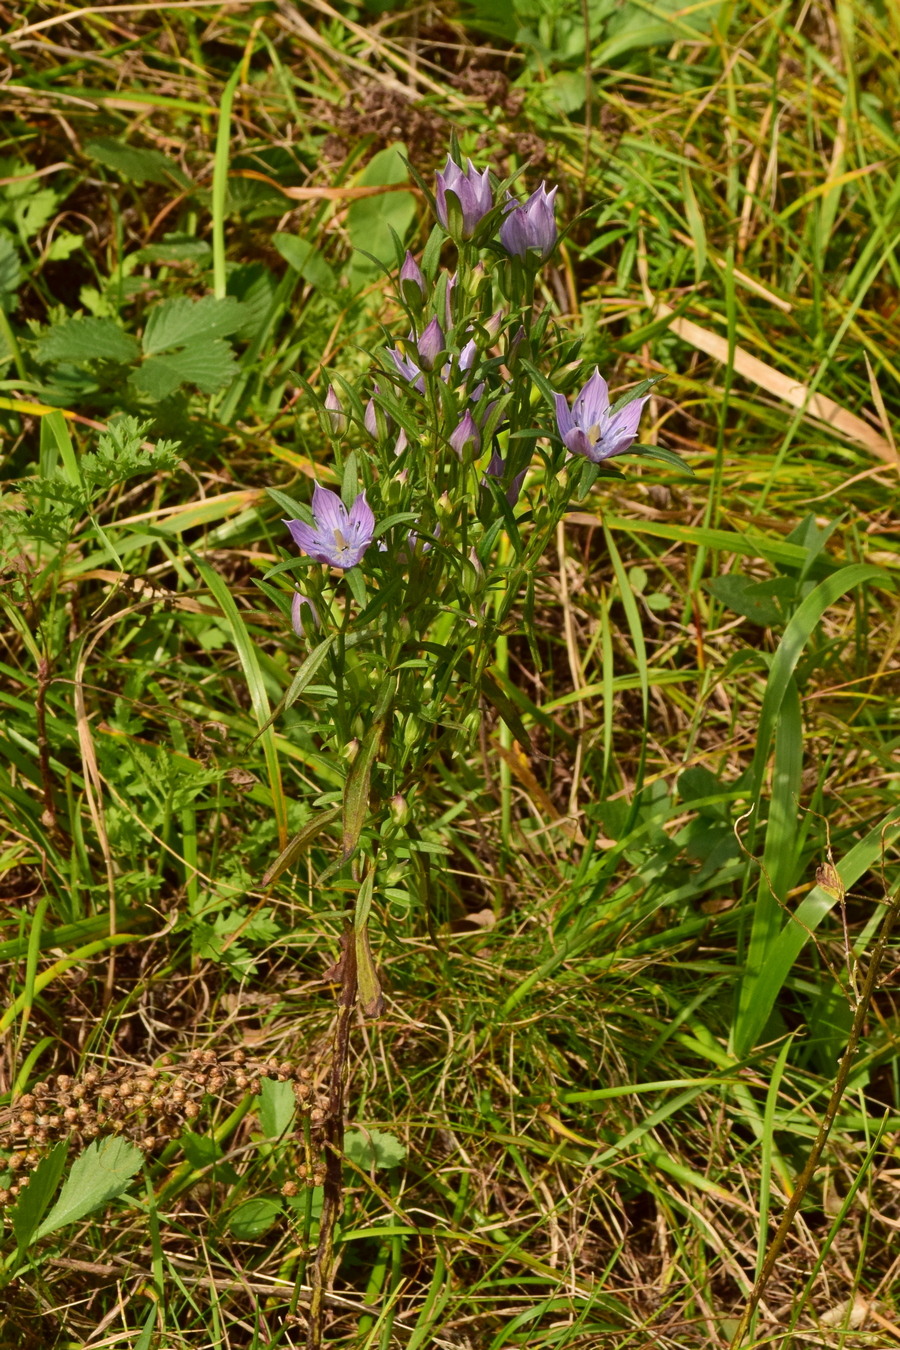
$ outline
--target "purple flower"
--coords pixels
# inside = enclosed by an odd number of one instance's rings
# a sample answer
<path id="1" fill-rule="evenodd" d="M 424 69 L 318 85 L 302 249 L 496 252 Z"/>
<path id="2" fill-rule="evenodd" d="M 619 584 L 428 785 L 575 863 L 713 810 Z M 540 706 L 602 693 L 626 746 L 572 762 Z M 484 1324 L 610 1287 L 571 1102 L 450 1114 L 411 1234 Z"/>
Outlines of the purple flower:
<path id="1" fill-rule="evenodd" d="M 421 368 L 429 372 L 433 370 L 445 346 L 445 335 L 436 317 L 432 318 L 416 344 Z"/>
<path id="2" fill-rule="evenodd" d="M 529 248 L 539 249 L 541 261 L 549 257 L 556 243 L 557 229 L 554 214 L 554 201 L 558 188 L 554 187 L 549 193 L 543 181 L 541 186 L 532 194 L 524 205 L 511 197 L 504 208 L 507 214 L 500 229 L 500 242 L 510 255 L 527 258 Z"/>
<path id="3" fill-rule="evenodd" d="M 387 352 L 394 364 L 397 373 L 418 392 L 424 394 L 425 390 L 425 381 L 419 366 L 398 348 L 388 348 Z"/>
<path id="4" fill-rule="evenodd" d="M 449 438 L 449 443 L 451 447 L 462 460 L 468 456 L 475 458 L 481 450 L 481 432 L 469 409 L 466 409 L 463 417 L 458 425 Z"/>
<path id="5" fill-rule="evenodd" d="M 493 190 L 490 183 L 489 170 L 478 173 L 469 158 L 465 171 L 448 155 L 445 168 L 436 175 L 436 213 L 441 226 L 451 234 L 451 216 L 461 216 L 460 234 L 462 240 L 470 240 L 482 218 L 493 208 Z M 447 197 L 448 191 L 452 195 L 449 203 Z"/>
<path id="6" fill-rule="evenodd" d="M 315 524 L 311 526 L 300 520 L 286 520 L 282 522 L 287 526 L 296 545 L 305 553 L 316 561 L 346 570 L 358 564 L 372 540 L 375 524 L 374 516 L 363 491 L 358 495 L 349 511 L 335 492 L 317 486 L 314 491 L 312 509 Z"/>
<path id="7" fill-rule="evenodd" d="M 506 466 L 499 452 L 495 449 L 485 471 L 486 475 L 497 478 L 503 478 L 506 471 Z M 515 506 L 519 498 L 523 482 L 527 472 L 527 465 L 513 480 L 506 494 L 506 499 L 511 506 Z"/>
<path id="8" fill-rule="evenodd" d="M 305 637 L 302 611 L 304 606 L 308 606 L 313 626 L 318 627 L 320 622 L 318 612 L 312 601 L 306 596 L 297 592 L 293 595 L 291 611 L 292 626 L 296 634 L 300 637 Z"/>
<path id="9" fill-rule="evenodd" d="M 607 384 L 597 368 L 574 400 L 571 411 L 563 394 L 555 394 L 557 424 L 560 436 L 571 453 L 585 457 L 595 464 L 628 450 L 636 438 L 641 412 L 649 396 L 634 399 L 618 412 L 610 414 L 609 392 Z"/>

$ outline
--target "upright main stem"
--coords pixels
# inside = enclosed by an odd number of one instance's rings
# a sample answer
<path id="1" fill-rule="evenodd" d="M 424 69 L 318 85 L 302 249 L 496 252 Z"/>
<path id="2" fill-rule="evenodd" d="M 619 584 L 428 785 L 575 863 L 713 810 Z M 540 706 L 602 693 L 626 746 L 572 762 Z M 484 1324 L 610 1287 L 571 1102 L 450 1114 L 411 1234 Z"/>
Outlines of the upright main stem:
<path id="1" fill-rule="evenodd" d="M 343 952 L 338 968 L 341 981 L 331 1063 L 329 1109 L 325 1129 L 325 1169 L 322 1209 L 317 1250 L 310 1277 L 311 1293 L 308 1317 L 307 1350 L 321 1350 L 324 1325 L 325 1299 L 332 1279 L 335 1226 L 342 1207 L 343 1198 L 344 1088 L 352 1020 L 358 996 L 358 977 L 355 940 L 352 930 L 347 930 L 342 938 Z"/>

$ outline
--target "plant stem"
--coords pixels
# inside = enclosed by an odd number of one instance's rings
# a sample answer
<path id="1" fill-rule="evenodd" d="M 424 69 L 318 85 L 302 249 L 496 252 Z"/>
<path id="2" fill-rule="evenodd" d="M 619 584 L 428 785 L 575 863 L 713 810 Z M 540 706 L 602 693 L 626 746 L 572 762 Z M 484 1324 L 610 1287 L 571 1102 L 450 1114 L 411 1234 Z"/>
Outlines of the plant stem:
<path id="1" fill-rule="evenodd" d="M 358 982 L 356 952 L 353 932 L 348 927 L 342 937 L 342 955 L 335 972 L 341 980 L 331 1066 L 329 1111 L 325 1127 L 325 1169 L 323 1203 L 316 1256 L 310 1273 L 311 1293 L 308 1319 L 307 1350 L 321 1350 L 326 1296 L 332 1278 L 334 1237 L 335 1226 L 342 1207 L 343 1193 L 344 1082 L 348 1054 L 351 1023 L 357 1000 Z"/>

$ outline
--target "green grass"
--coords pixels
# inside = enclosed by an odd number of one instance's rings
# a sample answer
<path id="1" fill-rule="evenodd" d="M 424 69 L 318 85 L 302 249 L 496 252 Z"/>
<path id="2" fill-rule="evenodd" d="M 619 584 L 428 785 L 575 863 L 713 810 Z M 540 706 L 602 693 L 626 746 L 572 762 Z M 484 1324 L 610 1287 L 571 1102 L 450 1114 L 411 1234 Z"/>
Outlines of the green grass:
<path id="1" fill-rule="evenodd" d="M 0 952 L 4 981 L 0 1158 L 35 1150 L 0 1186 L 33 1176 L 3 1211 L 4 1346 L 160 1349 L 305 1346 L 330 1118 L 339 937 L 365 877 L 341 861 L 340 812 L 349 759 L 330 728 L 354 708 L 334 711 L 323 664 L 292 634 L 283 577 L 266 578 L 286 543 L 273 488 L 305 503 L 314 466 L 332 483 L 349 453 L 323 433 L 309 389 L 358 387 L 396 309 L 370 254 L 392 257 L 391 229 L 420 256 L 430 216 L 394 145 L 429 183 L 456 130 L 462 152 L 526 183 L 559 182 L 571 231 L 539 283 L 542 297 L 617 388 L 660 373 L 643 434 L 679 452 L 694 478 L 647 459 L 598 487 L 560 531 L 491 654 L 491 689 L 470 754 L 434 756 L 415 785 L 415 847 L 379 873 L 369 930 L 387 1007 L 350 1025 L 343 1183 L 322 1343 L 360 1350 L 728 1346 L 827 1106 L 898 870 L 897 461 L 891 428 L 898 406 L 898 17 L 869 1 L 826 10 L 748 4 L 670 13 L 638 5 L 552 9 L 515 2 L 426 11 L 260 3 L 86 12 L 21 4 L 1 45 L 12 68 L 0 132 L 0 444 L 3 460 L 0 680 Z M 887 951 L 831 1133 L 744 1344 L 880 1347 L 896 1338 L 897 950 Z M 90 1213 L 36 1237 L 27 1208 L 53 1214 L 89 1133 L 62 1151 L 53 1120 L 83 1100 L 104 1142 L 117 1112 L 135 1167 Z M 530 745 L 497 716 L 511 704 Z"/>

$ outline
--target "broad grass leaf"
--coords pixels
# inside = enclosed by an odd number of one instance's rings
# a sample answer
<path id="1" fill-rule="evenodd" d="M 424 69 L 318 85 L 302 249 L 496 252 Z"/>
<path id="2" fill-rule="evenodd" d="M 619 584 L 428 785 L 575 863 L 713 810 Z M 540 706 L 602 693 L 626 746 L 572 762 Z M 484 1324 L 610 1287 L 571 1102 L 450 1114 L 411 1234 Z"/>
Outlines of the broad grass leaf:
<path id="1" fill-rule="evenodd" d="M 415 199 L 411 193 L 399 192 L 386 193 L 354 200 L 348 208 L 347 223 L 351 243 L 354 247 L 389 267 L 394 266 L 396 259 L 395 235 L 403 241 L 416 215 Z M 400 142 L 374 155 L 359 178 L 359 186 L 388 186 L 409 182 L 408 172 L 404 159 L 406 147 Z M 356 252 L 349 268 L 351 285 L 358 285 L 370 279 L 378 265 Z"/>
<path id="2" fill-rule="evenodd" d="M 30 1243 L 49 1205 L 64 1170 L 68 1154 L 68 1143 L 60 1140 L 40 1161 L 31 1174 L 28 1186 L 20 1194 L 17 1202 L 9 1216 L 19 1249 L 23 1249 Z"/>
<path id="3" fill-rule="evenodd" d="M 120 1137 L 92 1142 L 75 1161 L 54 1207 L 37 1230 L 35 1237 L 40 1239 L 64 1226 L 78 1221 L 124 1191 L 130 1180 L 142 1165 L 143 1155 L 138 1148 Z"/>
<path id="4" fill-rule="evenodd" d="M 212 394 L 232 380 L 237 368 L 235 356 L 228 344 L 220 339 L 213 339 L 184 351 L 153 356 L 132 373 L 129 382 L 135 390 L 154 400 L 161 400 L 168 397 L 184 384 L 195 384 L 203 393 Z"/>
<path id="5" fill-rule="evenodd" d="M 733 611 L 762 627 L 772 627 L 784 624 L 788 617 L 787 609 L 796 596 L 797 584 L 793 578 L 776 577 L 769 581 L 761 582 L 734 574 L 728 574 L 708 580 L 705 584 L 707 589 L 716 599 Z"/>
<path id="6" fill-rule="evenodd" d="M 328 291 L 334 290 L 337 284 L 334 271 L 316 247 L 309 240 L 287 233 L 277 232 L 272 236 L 272 241 L 283 259 L 309 284 L 321 290 Z"/>
<path id="7" fill-rule="evenodd" d="M 35 355 L 40 362 L 68 362 L 79 364 L 100 360 L 129 364 L 138 358 L 141 351 L 135 338 L 124 332 L 112 318 L 76 317 L 52 329 L 35 344 Z"/>
<path id="8" fill-rule="evenodd" d="M 169 185 L 173 179 L 183 187 L 190 186 L 190 181 L 176 163 L 158 150 L 141 148 L 125 145 L 111 138 L 99 138 L 87 143 L 85 150 L 89 157 L 112 171 L 123 180 L 139 186 L 147 182 Z"/>
<path id="9" fill-rule="evenodd" d="M 206 296 L 196 301 L 183 297 L 169 299 L 154 307 L 149 313 L 142 340 L 144 355 L 150 356 L 188 345 L 203 339 L 201 350 L 205 350 L 210 339 L 223 338 L 235 332 L 242 326 L 245 316 L 240 302 L 234 297 L 217 298 Z"/>
<path id="10" fill-rule="evenodd" d="M 280 1138 L 291 1125 L 296 1111 L 296 1100 L 292 1085 L 289 1081 L 282 1082 L 264 1078 L 260 1088 L 258 1113 L 261 1129 L 267 1139 Z"/>
<path id="11" fill-rule="evenodd" d="M 246 1200 L 238 1206 L 230 1217 L 228 1228 L 229 1233 L 239 1240 L 250 1241 L 262 1236 L 272 1228 L 282 1213 L 282 1202 L 274 1197 L 256 1197 Z"/>

